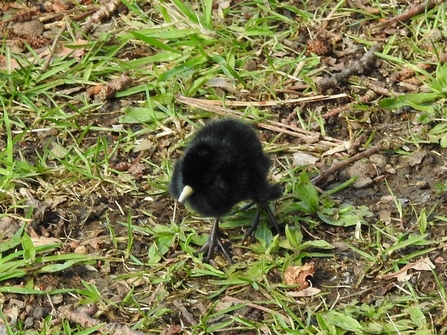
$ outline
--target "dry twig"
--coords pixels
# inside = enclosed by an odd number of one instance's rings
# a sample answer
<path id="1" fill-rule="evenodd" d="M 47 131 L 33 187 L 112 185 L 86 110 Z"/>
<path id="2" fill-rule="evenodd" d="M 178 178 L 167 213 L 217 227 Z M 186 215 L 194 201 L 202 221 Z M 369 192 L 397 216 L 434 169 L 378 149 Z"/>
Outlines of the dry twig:
<path id="1" fill-rule="evenodd" d="M 80 325 L 85 328 L 93 327 L 100 324 L 104 324 L 100 329 L 103 333 L 113 335 L 146 335 L 146 333 L 140 332 L 132 329 L 125 325 L 120 324 L 116 323 L 104 323 L 90 316 L 96 312 L 97 308 L 98 307 L 94 306 L 90 309 L 82 308 L 75 309 L 73 305 L 67 305 L 59 307 L 58 312 L 59 316 L 64 318 L 72 322 Z"/>
<path id="2" fill-rule="evenodd" d="M 258 127 L 279 132 L 302 139 L 306 143 L 314 143 L 318 141 L 331 146 L 335 146 L 340 145 L 341 141 L 328 136 L 322 136 L 318 133 L 302 129 L 291 125 L 283 124 L 279 122 L 269 120 L 265 120 L 264 122 L 257 123 Z M 179 95 L 176 98 L 178 102 L 184 103 L 184 104 L 202 109 L 219 115 L 241 118 L 245 116 L 244 114 L 234 110 L 220 106 L 216 104 L 222 104 L 222 102 L 217 100 L 210 100 L 190 98 Z M 232 101 L 229 101 L 224 103 L 229 106 Z M 236 101 L 239 103 L 247 103 L 242 101 Z M 247 116 L 245 117 L 255 118 L 251 116 Z M 292 99 L 296 101 L 301 99 Z"/>
<path id="3" fill-rule="evenodd" d="M 64 22 L 64 24 L 54 39 L 53 43 L 50 49 L 50 51 L 46 58 L 45 62 L 41 69 L 41 73 L 45 72 L 48 68 L 50 64 L 54 54 L 55 54 L 55 50 L 62 34 L 66 29 L 68 23 L 66 22 Z"/>
<path id="4" fill-rule="evenodd" d="M 121 3 L 121 1 L 119 0 L 115 0 L 108 2 L 101 6 L 85 23 L 82 28 L 82 30 L 86 33 L 87 33 L 91 32 L 100 21 L 105 18 L 109 18 L 112 14 L 114 12 L 115 12 Z"/>
<path id="5" fill-rule="evenodd" d="M 379 151 L 382 148 L 379 146 L 375 146 L 357 154 L 349 158 L 334 164 L 329 168 L 311 180 L 314 185 L 317 185 L 327 178 L 329 175 L 333 174 L 348 165 L 365 157 L 371 156 L 373 154 Z"/>
<path id="6" fill-rule="evenodd" d="M 338 73 L 329 78 L 324 78 L 320 80 L 317 84 L 318 89 L 320 92 L 324 92 L 328 89 L 336 86 L 340 83 L 348 80 L 350 76 L 355 75 L 359 75 L 363 73 L 366 69 L 370 67 L 375 57 L 374 53 L 381 48 L 381 44 L 376 44 L 371 47 L 369 51 L 365 53 L 361 59 L 357 61 L 349 67 Z"/>
<path id="7" fill-rule="evenodd" d="M 190 98 L 180 95 L 176 97 L 178 101 L 189 104 L 194 103 L 198 103 L 215 106 L 223 106 L 221 105 L 236 107 L 247 107 L 251 106 L 258 107 L 267 107 L 280 106 L 288 104 L 305 103 L 321 101 L 337 99 L 342 98 L 348 96 L 343 93 L 342 94 L 328 95 L 322 95 L 305 97 L 294 99 L 277 100 L 263 101 L 226 101 L 223 103 L 219 100 L 210 100 L 204 99 Z"/>
<path id="8" fill-rule="evenodd" d="M 289 318 L 282 314 L 266 307 L 259 305 L 247 300 L 243 300 L 229 296 L 222 297 L 222 301 L 226 301 L 234 303 L 246 305 L 252 308 L 257 309 L 264 312 L 274 314 L 279 317 L 285 322 L 290 325 L 291 324 L 291 320 Z"/>
<path id="9" fill-rule="evenodd" d="M 445 0 L 429 0 L 424 3 L 422 3 L 418 5 L 416 5 L 403 13 L 400 14 L 385 21 L 379 23 L 378 27 L 376 28 L 380 28 L 387 25 L 390 25 L 396 22 L 401 21 L 399 22 L 404 22 L 412 18 L 413 17 L 431 9 L 438 5 L 439 5 L 445 2 Z"/>
<path id="10" fill-rule="evenodd" d="M 351 109 L 353 105 L 360 103 L 364 104 L 368 103 L 376 98 L 376 93 L 372 90 L 368 90 L 367 92 L 356 101 L 344 105 L 334 109 L 330 111 L 323 115 L 321 116 L 325 119 L 338 115 L 340 113 Z"/>

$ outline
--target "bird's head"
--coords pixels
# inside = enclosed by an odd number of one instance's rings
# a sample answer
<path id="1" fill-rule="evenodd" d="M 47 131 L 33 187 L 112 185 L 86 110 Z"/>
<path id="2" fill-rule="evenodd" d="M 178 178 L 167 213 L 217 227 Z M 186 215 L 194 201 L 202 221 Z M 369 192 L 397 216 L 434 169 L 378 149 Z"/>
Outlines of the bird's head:
<path id="1" fill-rule="evenodd" d="M 211 184 L 216 176 L 216 171 L 219 166 L 219 158 L 215 149 L 208 143 L 202 141 L 193 145 L 188 149 L 183 158 L 182 171 L 183 189 L 179 197 L 179 202 L 183 202 L 187 198 L 195 192 L 199 192 Z"/>

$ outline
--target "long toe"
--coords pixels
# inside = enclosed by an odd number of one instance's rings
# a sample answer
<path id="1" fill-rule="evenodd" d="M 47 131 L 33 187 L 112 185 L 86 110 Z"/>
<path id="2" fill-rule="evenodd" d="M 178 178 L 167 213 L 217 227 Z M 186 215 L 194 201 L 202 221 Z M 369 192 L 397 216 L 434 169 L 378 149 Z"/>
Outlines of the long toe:
<path id="1" fill-rule="evenodd" d="M 226 258 L 230 263 L 234 263 L 234 262 L 231 256 L 231 252 L 230 252 L 228 247 L 223 243 L 220 237 L 220 236 L 219 232 L 216 237 L 216 234 L 213 241 L 211 234 L 205 245 L 204 245 L 198 250 L 194 253 L 195 257 L 202 253 L 206 255 L 204 259 L 205 262 L 209 263 L 209 262 L 212 258 L 214 254 L 215 247 L 218 246 L 219 248 L 223 253 Z"/>
<path id="2" fill-rule="evenodd" d="M 268 203 L 265 204 L 258 204 L 257 206 L 257 210 L 252 224 L 248 231 L 244 234 L 242 241 L 243 242 L 248 238 L 246 237 L 253 235 L 257 228 L 259 224 L 261 209 L 267 214 L 268 218 L 268 220 L 272 229 L 278 234 L 280 234 L 280 230 L 277 222 L 272 211 L 271 210 Z"/>
<path id="3" fill-rule="evenodd" d="M 204 253 L 206 254 L 205 258 L 205 262 L 209 262 L 213 256 L 216 245 L 221 249 L 227 260 L 231 263 L 233 262 L 230 251 L 223 243 L 221 239 L 221 233 L 219 227 L 219 218 L 217 218 L 212 228 L 210 235 L 206 244 L 199 249 L 195 254 L 196 256 L 200 253 Z"/>
<path id="4" fill-rule="evenodd" d="M 209 248 L 210 244 L 209 238 L 208 241 L 199 249 L 192 254 L 197 257 L 202 253 L 206 253 L 208 257 Z"/>
<path id="5" fill-rule="evenodd" d="M 242 242 L 243 244 L 249 235 L 250 237 L 255 231 L 256 230 L 259 223 L 260 215 L 260 209 L 258 204 L 257 208 L 256 213 L 251 226 L 246 232 L 243 237 Z"/>
<path id="6" fill-rule="evenodd" d="M 234 215 L 235 214 L 249 209 L 257 203 L 253 202 L 250 202 L 252 203 L 249 203 L 231 212 L 230 215 Z"/>
<path id="7" fill-rule="evenodd" d="M 208 240 L 205 245 L 201 248 L 200 248 L 198 252 L 201 253 L 206 253 L 205 262 L 209 262 L 213 255 L 216 244 L 217 246 L 219 242 L 219 240 L 221 244 L 219 233 L 219 218 L 216 218 L 209 236 Z"/>
<path id="8" fill-rule="evenodd" d="M 269 222 L 271 227 L 275 230 L 277 234 L 280 234 L 280 229 L 276 219 L 268 204 L 263 204 L 262 206 L 265 212 L 267 213 Z"/>
<path id="9" fill-rule="evenodd" d="M 220 238 L 219 238 L 217 242 L 219 247 L 225 256 L 228 262 L 230 263 L 234 263 L 233 258 L 232 260 L 231 254 L 229 250 L 224 244 Z M 207 256 L 207 261 L 209 261 L 208 257 Z"/>

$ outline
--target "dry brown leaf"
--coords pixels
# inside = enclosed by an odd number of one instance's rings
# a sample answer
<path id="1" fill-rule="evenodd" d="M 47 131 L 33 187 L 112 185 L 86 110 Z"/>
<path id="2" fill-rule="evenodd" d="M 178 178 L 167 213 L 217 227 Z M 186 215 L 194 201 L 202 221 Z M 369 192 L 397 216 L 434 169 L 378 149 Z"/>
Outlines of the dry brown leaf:
<path id="1" fill-rule="evenodd" d="M 84 56 L 86 52 L 86 49 L 84 48 L 77 48 L 73 53 L 73 58 L 79 60 L 83 59 Z M 76 45 L 84 45 L 89 43 L 87 40 L 77 39 Z"/>
<path id="2" fill-rule="evenodd" d="M 81 60 L 85 54 L 86 52 L 85 48 L 83 47 L 77 47 L 75 48 L 71 47 L 67 47 L 64 45 L 57 51 L 57 56 L 62 58 L 71 55 L 73 59 Z M 77 39 L 75 43 L 74 44 L 70 43 L 70 45 L 76 46 L 80 46 L 88 44 L 88 41 L 81 39 Z"/>
<path id="3" fill-rule="evenodd" d="M 59 204 L 66 202 L 68 198 L 64 195 L 57 195 L 59 196 L 55 196 L 49 199 L 46 199 L 45 202 L 47 206 L 53 209 L 57 208 Z"/>
<path id="4" fill-rule="evenodd" d="M 173 325 L 169 325 L 169 327 L 165 329 L 161 332 L 161 335 L 173 335 L 182 334 L 182 327 L 179 325 L 171 324 Z"/>
<path id="5" fill-rule="evenodd" d="M 53 10 L 57 13 L 61 13 L 64 12 L 70 8 L 63 2 L 59 0 L 55 0 L 52 6 Z"/>
<path id="6" fill-rule="evenodd" d="M 209 87 L 220 88 L 225 90 L 231 93 L 238 95 L 240 93 L 239 92 L 229 81 L 224 78 L 220 77 L 216 77 L 211 79 L 205 84 Z"/>
<path id="7" fill-rule="evenodd" d="M 20 67 L 20 66 L 16 60 L 12 58 L 11 58 L 7 61 L 5 56 L 1 55 L 0 56 L 0 70 L 12 70 L 19 69 Z"/>
<path id="8" fill-rule="evenodd" d="M 128 174 L 129 172 L 132 176 L 139 177 L 142 175 L 142 174 L 147 168 L 145 164 L 140 163 L 136 163 L 132 165 L 131 165 L 129 169 L 128 170 Z"/>
<path id="9" fill-rule="evenodd" d="M 143 139 L 134 147 L 133 152 L 137 152 L 144 151 L 151 149 L 154 145 L 154 144 L 151 140 L 147 139 Z"/>
<path id="10" fill-rule="evenodd" d="M 71 243 L 66 244 L 66 246 L 72 249 L 76 249 L 81 243 L 82 242 L 78 240 L 74 240 L 74 241 L 69 242 Z"/>
<path id="11" fill-rule="evenodd" d="M 139 276 L 134 276 L 136 277 L 131 277 L 126 279 L 123 283 L 126 283 L 134 287 L 139 287 L 147 284 L 147 280 Z"/>
<path id="12" fill-rule="evenodd" d="M 35 247 L 48 245 L 60 243 L 62 241 L 56 238 L 41 236 L 37 236 L 39 237 L 31 237 L 31 240 L 33 244 Z"/>
<path id="13" fill-rule="evenodd" d="M 131 163 L 125 162 L 119 162 L 112 166 L 115 170 L 120 171 L 129 171 L 127 170 L 131 167 Z"/>
<path id="14" fill-rule="evenodd" d="M 88 96 L 93 96 L 99 94 L 99 93 L 102 89 L 103 86 L 100 84 L 92 87 L 87 88 L 86 93 L 87 91 Z"/>
<path id="15" fill-rule="evenodd" d="M 315 287 L 309 287 L 307 288 L 297 292 L 287 292 L 287 295 L 294 298 L 298 298 L 314 296 L 317 294 L 318 294 L 322 291 L 321 290 Z"/>
<path id="16" fill-rule="evenodd" d="M 286 270 L 284 274 L 284 283 L 287 285 L 297 285 L 296 290 L 299 291 L 308 288 L 310 285 L 306 278 L 313 275 L 315 271 L 315 264 L 312 262 L 305 264 L 301 266 L 289 266 Z"/>
<path id="17" fill-rule="evenodd" d="M 413 269 L 411 270 L 422 271 L 430 271 L 435 268 L 435 266 L 428 257 L 427 257 L 406 265 L 401 269 L 393 273 L 382 275 L 377 276 L 378 279 L 388 279 L 395 278 L 400 282 L 407 280 L 411 277 L 411 274 L 408 274 L 408 270 Z"/>

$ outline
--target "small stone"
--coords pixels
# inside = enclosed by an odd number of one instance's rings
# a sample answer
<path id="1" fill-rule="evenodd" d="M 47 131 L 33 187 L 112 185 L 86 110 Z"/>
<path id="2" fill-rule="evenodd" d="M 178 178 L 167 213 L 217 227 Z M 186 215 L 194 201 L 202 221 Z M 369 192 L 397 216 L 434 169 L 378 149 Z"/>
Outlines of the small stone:
<path id="1" fill-rule="evenodd" d="M 33 315 L 33 318 L 38 320 L 42 319 L 47 316 L 49 311 L 46 311 L 43 307 L 39 306 L 35 308 L 32 315 Z"/>
<path id="2" fill-rule="evenodd" d="M 244 63 L 242 67 L 242 68 L 247 71 L 255 71 L 257 69 L 257 65 L 256 61 L 255 61 L 251 59 Z"/>
<path id="3" fill-rule="evenodd" d="M 424 152 L 418 151 L 420 152 L 415 152 L 410 156 L 408 164 L 412 167 L 413 167 L 417 165 L 420 165 L 427 154 L 428 153 Z"/>
<path id="4" fill-rule="evenodd" d="M 17 35 L 24 37 L 33 38 L 37 38 L 41 36 L 44 30 L 44 27 L 42 23 L 38 20 L 30 20 L 32 21 L 20 22 L 16 22 L 13 26 L 13 32 Z"/>
<path id="5" fill-rule="evenodd" d="M 24 322 L 24 328 L 27 329 L 32 329 L 34 325 L 34 319 L 31 317 L 27 317 Z"/>
<path id="6" fill-rule="evenodd" d="M 371 163 L 372 163 L 377 166 L 377 167 L 381 169 L 385 167 L 387 163 L 387 161 L 385 157 L 383 155 L 379 154 L 372 154 L 369 159 Z"/>
<path id="7" fill-rule="evenodd" d="M 74 254 L 88 254 L 88 248 L 85 246 L 80 246 L 78 247 L 74 250 Z"/>

